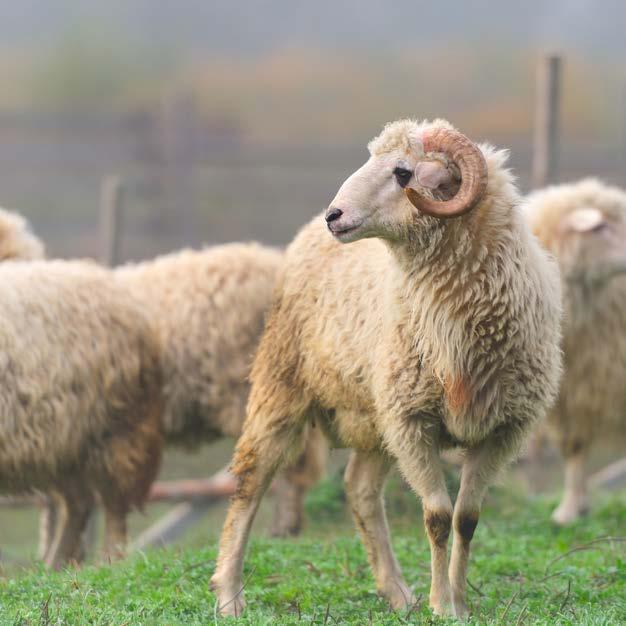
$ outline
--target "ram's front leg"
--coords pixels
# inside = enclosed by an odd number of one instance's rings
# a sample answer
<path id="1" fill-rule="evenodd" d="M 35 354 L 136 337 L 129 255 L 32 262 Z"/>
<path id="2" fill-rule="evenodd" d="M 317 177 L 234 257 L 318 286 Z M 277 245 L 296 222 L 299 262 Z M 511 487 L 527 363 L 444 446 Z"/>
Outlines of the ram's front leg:
<path id="1" fill-rule="evenodd" d="M 478 523 L 482 502 L 487 489 L 495 480 L 499 472 L 519 451 L 520 434 L 518 430 L 511 429 L 498 432 L 467 452 L 462 468 L 460 490 L 454 507 L 453 526 L 454 533 L 449 572 L 454 612 L 457 617 L 464 617 L 469 613 L 466 601 L 466 591 L 467 571 L 471 542 Z"/>
<path id="2" fill-rule="evenodd" d="M 431 553 L 431 586 L 429 600 L 430 606 L 436 615 L 447 615 L 451 613 L 451 597 L 448 570 L 447 545 L 451 528 L 453 508 L 445 483 L 445 478 L 439 454 L 438 425 L 428 423 L 427 419 L 413 418 L 397 422 L 388 433 L 387 446 L 397 459 L 401 472 L 411 487 L 422 500 L 425 529 L 429 540 Z"/>
<path id="3" fill-rule="evenodd" d="M 406 609 L 415 602 L 415 597 L 403 578 L 400 567 L 392 550 L 383 498 L 385 480 L 391 467 L 391 460 L 385 455 L 378 452 L 367 453 L 354 451 L 351 455 L 345 474 L 346 490 L 355 522 L 366 550 L 379 593 L 388 600 L 393 609 Z"/>
<path id="4" fill-rule="evenodd" d="M 304 501 L 307 491 L 321 479 L 327 463 L 328 445 L 320 429 L 309 426 L 306 430 L 304 441 L 304 449 L 297 459 L 286 467 L 274 481 L 276 491 L 274 517 L 271 529 L 272 536 L 279 537 L 295 536 L 301 533 L 304 515 Z"/>

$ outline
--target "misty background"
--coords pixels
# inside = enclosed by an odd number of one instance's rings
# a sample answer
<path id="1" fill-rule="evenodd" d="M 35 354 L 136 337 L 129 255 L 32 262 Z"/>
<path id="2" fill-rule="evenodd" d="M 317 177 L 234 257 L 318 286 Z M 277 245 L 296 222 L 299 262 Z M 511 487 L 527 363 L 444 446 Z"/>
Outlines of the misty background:
<path id="1" fill-rule="evenodd" d="M 626 158 L 626 4 L 615 0 L 433 2 L 355 0 L 309 3 L 274 1 L 110 0 L 105 3 L 88 0 L 0 0 L 0 205 L 25 213 L 47 244 L 50 256 L 99 256 L 98 207 L 102 178 L 115 173 L 123 178 L 125 192 L 121 259 L 140 259 L 189 245 L 253 239 L 285 245 L 305 221 L 325 207 L 344 178 L 366 159 L 366 143 L 388 121 L 400 117 L 446 117 L 470 137 L 511 149 L 511 162 L 525 191 L 529 188 L 535 74 L 538 61 L 546 51 L 563 54 L 562 131 L 558 176 L 561 181 L 592 173 L 622 185 Z"/>
<path id="2" fill-rule="evenodd" d="M 188 246 L 254 239 L 277 245 L 286 245 L 305 222 L 326 207 L 343 180 L 367 158 L 366 144 L 388 121 L 401 117 L 446 117 L 473 140 L 486 140 L 511 150 L 511 163 L 525 192 L 529 190 L 536 69 L 546 52 L 559 52 L 563 59 L 559 180 L 593 174 L 620 185 L 626 184 L 626 4 L 617 0 L 509 1 L 476 0 L 439 2 L 354 0 L 327 2 L 177 0 L 0 0 L 0 206 L 24 212 L 46 244 L 50 257 L 100 256 L 99 205 L 103 178 L 118 174 L 124 184 L 121 260 L 140 259 Z M 194 454 L 168 450 L 161 476 L 170 479 L 204 476 L 228 463 L 232 443 L 221 441 Z M 3 509 L 0 521 L 4 542 L 15 555 L 33 556 L 37 524 L 36 509 Z M 169 510 L 169 505 L 150 505 L 148 517 L 131 516 L 133 535 Z M 553 490 L 560 486 L 560 473 L 550 464 L 531 483 Z M 224 516 L 224 504 L 212 508 L 197 536 L 206 542 L 206 528 L 218 529 Z M 330 459 L 335 477 L 346 457 L 337 452 Z M 260 517 L 269 524 L 272 506 L 264 502 Z M 599 467 L 608 459 L 601 450 L 595 466 Z"/>

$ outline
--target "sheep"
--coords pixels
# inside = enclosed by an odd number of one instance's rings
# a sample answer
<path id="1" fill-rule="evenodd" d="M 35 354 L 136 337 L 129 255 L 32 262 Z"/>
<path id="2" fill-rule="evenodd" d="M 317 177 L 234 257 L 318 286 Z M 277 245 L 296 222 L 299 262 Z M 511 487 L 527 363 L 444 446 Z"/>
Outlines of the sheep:
<path id="1" fill-rule="evenodd" d="M 27 260 L 40 259 L 44 257 L 45 251 L 43 243 L 31 232 L 30 227 L 26 219 L 17 213 L 9 211 L 0 208 L 0 261 L 19 259 Z"/>
<path id="2" fill-rule="evenodd" d="M 166 443 L 190 448 L 224 437 L 236 438 L 241 432 L 249 388 L 248 377 L 253 353 L 259 341 L 277 272 L 282 263 L 282 252 L 256 244 L 229 244 L 200 250 L 185 250 L 140 263 L 122 266 L 114 270 L 115 281 L 143 302 L 146 313 L 153 319 L 159 334 L 163 361 L 165 406 L 163 420 Z M 301 528 L 305 492 L 321 477 L 326 461 L 326 444 L 319 430 L 311 429 L 306 439 L 306 448 L 301 458 L 283 473 L 278 483 L 272 534 L 278 536 L 298 534 Z M 48 521 L 55 514 L 49 509 L 43 518 L 40 545 L 47 546 L 52 529 Z M 75 559 L 80 561 L 85 554 L 76 553 Z"/>
<path id="3" fill-rule="evenodd" d="M 505 168 L 506 154 L 487 146 L 478 147 L 446 122 L 402 120 L 389 124 L 369 145 L 370 159 L 345 181 L 324 215 L 315 218 L 301 230 L 287 250 L 263 336 L 253 364 L 246 421 L 233 457 L 232 470 L 239 481 L 221 535 L 216 569 L 210 582 L 221 614 L 240 615 L 244 607 L 242 576 L 243 559 L 250 528 L 262 495 L 307 423 L 315 422 L 337 446 L 353 448 L 345 476 L 348 497 L 379 591 L 396 610 L 415 601 L 392 551 L 382 497 L 384 481 L 394 462 L 422 502 L 431 555 L 430 605 L 436 614 L 467 615 L 465 592 L 469 550 L 484 493 L 498 471 L 515 456 L 530 426 L 544 414 L 557 393 L 560 364 L 559 338 L 560 314 L 558 270 L 525 225 L 511 174 Z M 446 488 L 439 450 L 455 446 L 465 449 L 460 488 L 454 509 Z M 455 530 L 448 575 L 447 542 L 451 527 Z"/>
<path id="4" fill-rule="evenodd" d="M 279 250 L 254 243 L 236 244 L 209 247 L 203 250 L 184 250 L 141 263 L 124 265 L 114 271 L 119 281 L 140 297 L 158 326 L 163 348 L 166 404 L 164 419 L 166 442 L 190 447 L 225 437 L 237 438 L 241 432 L 249 390 L 249 373 L 253 355 L 261 336 L 277 273 L 283 262 L 283 254 Z M 302 528 L 304 494 L 321 476 L 326 462 L 326 444 L 319 432 L 311 428 L 306 439 L 306 448 L 299 460 L 286 470 L 277 482 L 276 507 L 271 531 L 274 536 L 297 535 Z"/>
<path id="5" fill-rule="evenodd" d="M 44 559 L 48 567 L 58 569 L 75 553 L 96 493 L 105 508 L 106 524 L 104 552 L 109 559 L 121 556 L 126 538 L 126 516 L 131 508 L 141 506 L 159 467 L 162 443 L 161 414 L 162 407 L 160 354 L 155 330 L 143 313 L 141 304 L 112 280 L 109 272 L 87 262 L 37 261 L 8 261 L 0 264 L 0 373 L 3 383 L 0 399 L 0 492 L 17 494 L 41 491 L 54 500 L 56 513 L 55 534 Z"/>
<path id="6" fill-rule="evenodd" d="M 589 509 L 589 501 L 585 465 L 592 444 L 601 435 L 623 438 L 626 428 L 624 417 L 626 404 L 626 278 L 626 192 L 589 177 L 576 183 L 557 185 L 533 192 L 526 198 L 525 213 L 532 229 L 546 248 L 556 256 L 561 270 L 564 312 L 562 349 L 564 354 L 564 373 L 557 402 L 548 414 L 546 422 L 548 432 L 554 436 L 565 462 L 565 486 L 563 498 L 551 517 L 558 524 L 569 524 Z"/>
<path id="7" fill-rule="evenodd" d="M 18 213 L 0 208 L 0 261 L 15 260 L 26 260 L 43 259 L 45 255 L 45 247 L 42 241 L 33 233 L 27 220 Z M 42 507 L 42 514 L 40 518 L 40 534 L 38 555 L 44 560 L 53 536 L 53 518 L 54 512 L 48 498 L 44 498 L 46 505 Z"/>

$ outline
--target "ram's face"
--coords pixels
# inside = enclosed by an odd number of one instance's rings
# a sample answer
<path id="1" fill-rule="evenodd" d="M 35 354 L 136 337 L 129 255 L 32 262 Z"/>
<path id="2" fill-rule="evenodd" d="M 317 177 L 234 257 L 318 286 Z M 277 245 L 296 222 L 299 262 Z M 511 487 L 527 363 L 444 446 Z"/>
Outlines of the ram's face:
<path id="1" fill-rule="evenodd" d="M 585 280 L 591 275 L 596 277 L 603 272 L 613 275 L 623 265 L 626 271 L 626 224 L 615 211 L 607 211 L 591 206 L 584 206 L 569 212 L 559 223 L 559 235 L 555 242 L 554 251 L 564 276 L 574 280 L 579 278 Z"/>
<path id="2" fill-rule="evenodd" d="M 487 178 L 487 167 L 482 151 L 466 137 L 452 128 L 439 126 L 427 127 L 411 125 L 404 120 L 387 126 L 381 135 L 371 143 L 371 156 L 365 164 L 345 181 L 327 210 L 325 218 L 330 231 L 340 242 L 348 242 L 367 237 L 379 237 L 389 240 L 405 240 L 409 230 L 414 231 L 422 225 L 433 225 L 432 216 L 441 220 L 459 217 L 476 207 L 486 190 Z"/>
<path id="3" fill-rule="evenodd" d="M 379 237 L 389 239 L 400 238 L 407 227 L 414 220 L 415 209 L 407 198 L 404 189 L 410 184 L 414 184 L 414 172 L 417 160 L 413 154 L 402 154 L 395 151 L 389 153 L 373 156 L 343 183 L 326 214 L 328 229 L 341 242 L 348 242 L 367 237 Z"/>

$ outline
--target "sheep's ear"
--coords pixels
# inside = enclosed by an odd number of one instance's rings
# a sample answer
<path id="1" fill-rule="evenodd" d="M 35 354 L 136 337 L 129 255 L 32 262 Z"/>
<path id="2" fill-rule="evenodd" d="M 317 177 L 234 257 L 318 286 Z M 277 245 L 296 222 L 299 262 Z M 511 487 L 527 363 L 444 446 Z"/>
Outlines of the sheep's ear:
<path id="1" fill-rule="evenodd" d="M 419 185 L 425 188 L 432 190 L 447 186 L 453 182 L 453 176 L 451 172 L 442 162 L 435 160 L 418 162 L 415 168 L 415 178 Z"/>
<path id="2" fill-rule="evenodd" d="M 608 225 L 607 221 L 603 213 L 598 208 L 581 208 L 572 212 L 565 216 L 561 223 L 561 230 L 565 232 L 573 232 L 584 233 L 598 230 Z"/>

